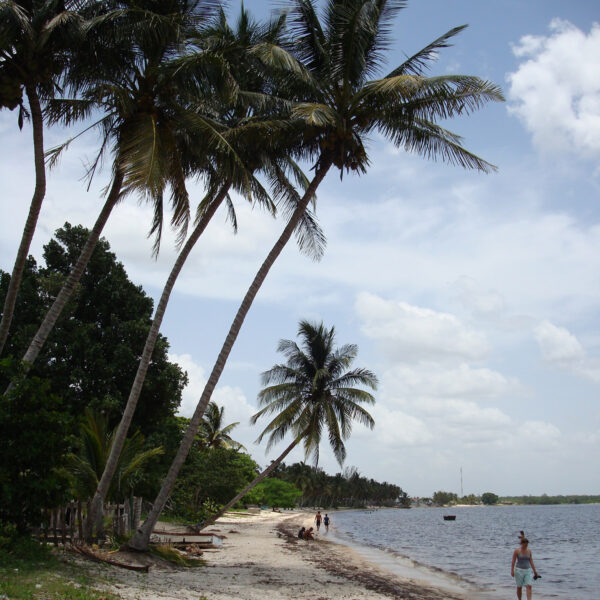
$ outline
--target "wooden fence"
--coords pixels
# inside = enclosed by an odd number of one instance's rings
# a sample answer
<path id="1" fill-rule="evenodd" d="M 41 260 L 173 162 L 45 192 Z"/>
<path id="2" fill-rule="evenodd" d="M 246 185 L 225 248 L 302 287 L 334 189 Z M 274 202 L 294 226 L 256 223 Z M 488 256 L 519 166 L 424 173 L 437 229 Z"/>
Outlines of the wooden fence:
<path id="1" fill-rule="evenodd" d="M 67 504 L 58 508 L 46 510 L 42 516 L 42 523 L 38 531 L 40 538 L 55 544 L 77 544 L 83 542 L 84 523 L 88 513 L 88 502 L 72 501 Z M 134 497 L 121 504 L 104 504 L 104 516 L 101 527 L 96 533 L 96 540 L 103 541 L 107 535 L 118 536 L 126 536 L 139 527 L 141 518 L 142 502 L 142 497 Z M 108 520 L 108 526 L 104 529 Z"/>

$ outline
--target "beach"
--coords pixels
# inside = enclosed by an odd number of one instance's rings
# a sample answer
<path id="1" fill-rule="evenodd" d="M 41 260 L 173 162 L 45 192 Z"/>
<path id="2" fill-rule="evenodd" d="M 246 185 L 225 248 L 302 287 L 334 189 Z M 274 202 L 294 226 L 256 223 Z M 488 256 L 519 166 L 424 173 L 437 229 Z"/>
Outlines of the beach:
<path id="1" fill-rule="evenodd" d="M 299 598 L 317 600 L 342 600 L 406 598 L 413 600 L 463 600 L 463 596 L 451 594 L 422 582 L 399 577 L 365 560 L 350 548 L 328 541 L 323 529 L 314 541 L 297 540 L 296 533 L 301 526 L 312 526 L 313 515 L 308 513 L 281 513 L 264 511 L 259 514 L 250 516 L 224 516 L 209 531 L 223 537 L 222 547 L 204 552 L 205 566 L 192 568 L 175 567 L 167 563 L 153 561 L 148 574 L 143 574 L 91 562 L 85 567 L 111 583 L 102 584 L 104 588 L 124 599 L 165 600 L 261 600 L 268 598 L 283 600 Z M 129 555 L 130 560 L 142 562 L 146 559 L 143 555 Z"/>

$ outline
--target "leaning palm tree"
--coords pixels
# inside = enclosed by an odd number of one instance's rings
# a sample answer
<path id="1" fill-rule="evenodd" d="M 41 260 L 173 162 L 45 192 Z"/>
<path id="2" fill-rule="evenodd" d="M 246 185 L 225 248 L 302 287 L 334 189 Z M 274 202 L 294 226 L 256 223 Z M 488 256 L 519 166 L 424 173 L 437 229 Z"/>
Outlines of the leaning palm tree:
<path id="1" fill-rule="evenodd" d="M 214 26 L 207 29 L 195 41 L 201 51 L 212 57 L 221 58 L 240 89 L 234 100 L 227 98 L 223 101 L 196 99 L 192 104 L 193 110 L 204 115 L 219 129 L 221 135 L 228 145 L 225 150 L 211 149 L 208 153 L 199 139 L 194 145 L 192 131 L 186 133 L 191 139 L 181 157 L 186 171 L 205 174 L 207 193 L 199 207 L 196 225 L 180 252 L 163 289 L 119 426 L 119 431 L 91 505 L 91 513 L 100 511 L 117 463 L 121 447 L 133 418 L 166 308 L 178 276 L 191 252 L 213 216 L 225 199 L 228 203 L 230 215 L 235 227 L 235 212 L 228 194 L 232 188 L 274 211 L 276 207 L 271 197 L 284 210 L 288 210 L 299 202 L 299 195 L 287 176 L 293 177 L 301 187 L 305 185 L 305 177 L 292 158 L 295 140 L 288 140 L 286 126 L 289 110 L 278 111 L 282 103 L 272 102 L 265 93 L 265 78 L 260 75 L 261 68 L 250 52 L 258 45 L 275 41 L 281 32 L 284 20 L 280 18 L 264 26 L 256 25 L 243 8 L 236 31 L 230 29 L 221 10 Z M 299 242 L 302 250 L 316 256 L 322 255 L 324 238 L 311 213 L 307 210 L 299 225 Z M 196 54 L 191 54 L 176 61 L 180 70 L 186 70 L 197 61 Z M 256 176 L 259 172 L 269 180 L 270 195 L 264 188 Z"/>
<path id="2" fill-rule="evenodd" d="M 369 392 L 356 386 L 363 386 L 374 390 L 377 386 L 377 378 L 371 371 L 361 368 L 349 369 L 356 357 L 358 349 L 356 345 L 350 344 L 335 349 L 335 328 L 328 329 L 324 325 L 301 321 L 299 327 L 300 346 L 292 340 L 280 340 L 278 349 L 287 359 L 286 364 L 279 364 L 262 374 L 262 384 L 266 386 L 259 394 L 258 399 L 263 408 L 252 417 L 251 422 L 255 423 L 264 415 L 275 415 L 258 437 L 257 443 L 268 435 L 267 450 L 285 438 L 288 433 L 292 435 L 292 440 L 283 453 L 218 512 L 207 521 L 204 526 L 211 524 L 271 473 L 298 444 L 303 443 L 305 455 L 318 463 L 320 442 L 325 432 L 337 460 L 341 466 L 346 458 L 345 440 L 349 438 L 354 420 L 373 429 L 374 423 L 372 417 L 360 404 L 374 404 L 375 399 Z M 321 485 L 319 495 L 325 493 Z"/>
<path id="3" fill-rule="evenodd" d="M 205 153 L 213 147 L 224 153 L 230 148 L 214 125 L 197 112 L 186 107 L 190 97 L 220 88 L 218 83 L 207 83 L 210 74 L 200 66 L 185 70 L 185 78 L 178 60 L 187 43 L 215 7 L 213 0 L 170 0 L 161 2 L 128 0 L 124 2 L 94 3 L 105 12 L 91 19 L 87 36 L 90 41 L 82 51 L 77 67 L 70 70 L 68 83 L 75 99 L 58 101 L 51 106 L 51 119 L 69 124 L 79 118 L 90 117 L 96 109 L 105 113 L 92 126 L 102 131 L 100 148 L 87 173 L 92 178 L 107 151 L 113 154 L 112 179 L 105 202 L 78 259 L 24 355 L 25 371 L 30 369 L 82 275 L 105 224 L 115 206 L 125 195 L 135 192 L 154 205 L 154 218 L 151 233 L 155 235 L 155 252 L 157 252 L 163 225 L 163 201 L 168 188 L 173 209 L 172 224 L 180 230 L 180 240 L 185 236 L 189 215 L 189 201 L 185 182 L 187 175 L 182 154 L 189 143 L 200 144 Z M 73 138 L 52 153 L 52 161 L 71 143 Z"/>
<path id="4" fill-rule="evenodd" d="M 43 103 L 53 96 L 69 59 L 75 52 L 81 31 L 82 20 L 77 11 L 85 2 L 54 0 L 39 2 L 28 2 L 3 0 L 0 4 L 0 108 L 18 109 L 18 127 L 22 129 L 25 116 L 29 116 L 32 124 L 35 177 L 35 186 L 28 214 L 17 253 L 2 311 L 0 323 L 0 356 L 7 339 L 25 264 L 46 191 L 46 174 L 44 160 L 44 140 Z M 29 108 L 28 112 L 23 103 L 23 94 L 27 97 Z"/>
<path id="5" fill-rule="evenodd" d="M 204 447 L 209 449 L 214 448 L 218 448 L 245 449 L 243 445 L 232 438 L 230 434 L 234 428 L 238 426 L 240 422 L 235 422 L 228 425 L 224 425 L 224 407 L 219 407 L 216 403 L 211 401 L 208 406 L 203 418 L 200 430 L 200 436 Z"/>
<path id="6" fill-rule="evenodd" d="M 382 51 L 387 47 L 392 18 L 406 3 L 400 0 L 327 0 L 323 8 L 324 24 L 320 21 L 314 0 L 290 0 L 286 18 L 292 23 L 289 50 L 266 45 L 257 50 L 262 60 L 276 71 L 280 94 L 294 102 L 292 116 L 300 126 L 289 133 L 298 136 L 304 146 L 305 157 L 313 160 L 314 176 L 280 236 L 259 269 L 240 305 L 205 386 L 182 442 L 145 523 L 130 542 L 131 547 L 146 549 L 153 526 L 162 511 L 191 446 L 198 427 L 252 303 L 271 268 L 296 229 L 317 189 L 332 167 L 345 171 L 366 172 L 369 161 L 366 146 L 367 138 L 378 132 L 396 146 L 428 158 L 438 159 L 466 168 L 490 173 L 495 167 L 462 147 L 460 136 L 440 126 L 436 121 L 470 113 L 488 102 L 504 100 L 499 87 L 474 76 L 453 75 L 425 77 L 426 68 L 438 50 L 449 46 L 449 40 L 464 28 L 460 27 L 451 30 L 409 58 L 382 78 L 371 79 L 382 67 Z"/>

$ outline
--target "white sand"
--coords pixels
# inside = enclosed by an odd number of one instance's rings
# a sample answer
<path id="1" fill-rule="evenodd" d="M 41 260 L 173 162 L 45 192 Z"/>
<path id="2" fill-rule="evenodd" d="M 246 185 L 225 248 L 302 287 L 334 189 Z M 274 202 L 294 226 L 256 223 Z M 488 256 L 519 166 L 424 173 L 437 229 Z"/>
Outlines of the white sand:
<path id="1" fill-rule="evenodd" d="M 101 572 L 104 579 L 107 575 L 112 584 L 106 588 L 124 599 L 157 600 L 266 600 L 310 599 L 317 600 L 343 600 L 405 598 L 413 600 L 447 600 L 459 597 L 396 576 L 369 563 L 349 548 L 326 541 L 323 529 L 315 541 L 307 542 L 297 539 L 295 535 L 301 525 L 312 526 L 312 515 L 305 513 L 283 513 L 263 512 L 256 516 L 222 518 L 208 530 L 226 536 L 220 549 L 204 552 L 206 566 L 194 568 L 174 568 L 167 564 L 152 565 L 148 575 L 89 562 L 86 566 L 90 571 Z"/>

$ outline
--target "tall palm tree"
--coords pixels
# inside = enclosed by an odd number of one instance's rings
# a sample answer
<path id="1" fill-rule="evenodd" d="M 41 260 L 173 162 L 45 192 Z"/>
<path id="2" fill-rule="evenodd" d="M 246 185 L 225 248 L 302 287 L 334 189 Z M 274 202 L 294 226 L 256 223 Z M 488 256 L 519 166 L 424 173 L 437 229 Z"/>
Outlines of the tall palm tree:
<path id="1" fill-rule="evenodd" d="M 234 428 L 238 426 L 240 422 L 235 422 L 228 425 L 224 425 L 224 407 L 219 407 L 216 403 L 211 401 L 208 406 L 203 418 L 200 430 L 200 436 L 203 442 L 204 447 L 209 448 L 221 448 L 244 449 L 243 445 L 232 438 L 230 434 Z"/>
<path id="2" fill-rule="evenodd" d="M 377 386 L 377 378 L 371 371 L 361 368 L 349 370 L 358 352 L 358 346 L 350 344 L 335 348 L 335 327 L 328 329 L 323 325 L 301 320 L 298 332 L 301 342 L 300 346 L 292 340 L 280 340 L 277 350 L 283 353 L 287 360 L 285 364 L 279 364 L 262 374 L 262 383 L 265 387 L 258 395 L 259 404 L 264 407 L 252 417 L 251 422 L 256 423 L 263 415 L 275 415 L 258 437 L 257 443 L 268 435 L 267 451 L 290 433 L 293 438 L 282 454 L 218 512 L 207 521 L 204 526 L 209 525 L 235 504 L 271 473 L 298 444 L 303 443 L 305 455 L 318 463 L 320 443 L 324 432 L 340 466 L 346 458 L 345 440 L 350 436 L 353 420 L 357 421 L 373 429 L 374 422 L 371 416 L 360 404 L 374 404 L 375 399 L 369 392 L 356 386 L 363 386 L 374 390 Z M 327 492 L 320 481 L 317 485 L 317 493 L 321 496 Z"/>
<path id="3" fill-rule="evenodd" d="M 199 207 L 197 223 L 177 258 L 162 292 L 121 421 L 118 434 L 92 502 L 91 513 L 101 510 L 106 493 L 113 477 L 120 450 L 135 412 L 155 344 L 174 285 L 189 255 L 223 200 L 228 199 L 232 219 L 235 225 L 235 212 L 228 195 L 232 188 L 265 205 L 274 213 L 275 205 L 255 174 L 260 173 L 268 177 L 273 198 L 285 209 L 299 201 L 298 193 L 288 179 L 288 172 L 303 186 L 305 177 L 290 156 L 294 150 L 285 133 L 286 113 L 278 114 L 265 94 L 265 79 L 260 76 L 261 69 L 250 51 L 259 44 L 272 43 L 280 35 L 284 21 L 280 18 L 263 27 L 252 21 L 243 8 L 236 31 L 230 29 L 221 9 L 215 25 L 202 32 L 195 41 L 201 52 L 223 59 L 239 90 L 234 101 L 228 98 L 221 102 L 213 98 L 211 102 L 196 100 L 192 105 L 197 112 L 207 114 L 229 145 L 224 151 L 215 150 L 207 154 L 204 148 L 190 144 L 182 156 L 187 172 L 207 172 L 207 195 Z M 323 237 L 309 210 L 300 224 L 301 229 L 300 244 L 305 251 L 320 254 L 323 246 Z M 181 59 L 179 65 L 183 70 L 196 61 L 195 54 Z M 236 152 L 233 161 L 230 148 Z"/>
<path id="4" fill-rule="evenodd" d="M 259 269 L 240 305 L 202 393 L 191 421 L 147 520 L 131 541 L 132 547 L 146 548 L 151 531 L 166 502 L 191 446 L 195 434 L 248 312 L 266 276 L 296 229 L 320 184 L 333 166 L 340 170 L 365 172 L 369 162 L 365 143 L 369 136 L 379 132 L 396 146 L 428 158 L 440 159 L 465 168 L 488 172 L 496 168 L 462 147 L 460 137 L 437 124 L 436 120 L 470 113 L 490 101 L 500 101 L 504 98 L 498 86 L 475 77 L 458 75 L 428 77 L 424 75 L 427 64 L 463 27 L 451 30 L 415 54 L 382 78 L 369 80 L 382 66 L 382 51 L 387 47 L 390 27 L 394 16 L 406 3 L 400 0 L 327 0 L 323 8 L 324 24 L 320 21 L 314 0 L 290 0 L 286 18 L 292 23 L 290 50 L 265 46 L 260 51 L 261 59 L 278 72 L 280 93 L 294 102 L 292 115 L 302 126 L 289 134 L 298 134 L 304 146 L 305 157 L 313 160 L 314 176 L 280 236 Z"/>
<path id="5" fill-rule="evenodd" d="M 43 103 L 53 96 L 69 59 L 75 51 L 81 28 L 82 20 L 77 11 L 85 2 L 57 0 L 27 2 L 4 0 L 0 4 L 0 108 L 18 109 L 18 125 L 21 130 L 26 114 L 31 118 L 33 138 L 35 181 L 34 191 L 12 272 L 2 311 L 0 323 L 0 356 L 7 339 L 26 260 L 46 191 L 46 174 L 44 160 L 44 142 Z M 24 108 L 23 93 L 27 96 L 29 111 Z"/>
<path id="6" fill-rule="evenodd" d="M 151 201 L 154 207 L 154 219 L 151 233 L 155 235 L 155 252 L 157 252 L 163 225 L 163 197 L 169 187 L 173 214 L 172 222 L 184 239 L 189 217 L 189 201 L 185 182 L 187 175 L 182 154 L 190 144 L 201 145 L 205 153 L 213 147 L 224 153 L 230 148 L 212 123 L 196 112 L 186 108 L 188 97 L 209 92 L 206 69 L 198 64 L 195 71 L 181 68 L 179 60 L 188 40 L 197 33 L 197 28 L 211 13 L 215 5 L 213 0 L 128 0 L 124 2 L 95 3 L 104 12 L 92 19 L 87 37 L 90 41 L 82 51 L 77 67 L 70 70 L 68 83 L 76 99 L 54 102 L 51 119 L 69 124 L 79 118 L 89 117 L 99 108 L 104 114 L 91 127 L 99 128 L 102 134 L 100 149 L 88 172 L 92 178 L 108 149 L 113 154 L 112 181 L 105 202 L 76 263 L 23 356 L 26 372 L 33 364 L 83 272 L 109 216 L 120 199 L 132 191 Z M 70 140 L 54 151 L 53 160 L 70 144 Z"/>

